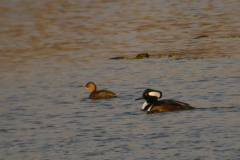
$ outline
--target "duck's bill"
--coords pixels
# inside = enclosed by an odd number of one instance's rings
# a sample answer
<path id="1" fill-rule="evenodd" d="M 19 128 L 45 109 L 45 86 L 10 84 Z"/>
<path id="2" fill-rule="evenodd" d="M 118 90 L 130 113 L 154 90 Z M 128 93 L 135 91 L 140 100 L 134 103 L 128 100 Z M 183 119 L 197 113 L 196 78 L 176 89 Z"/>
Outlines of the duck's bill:
<path id="1" fill-rule="evenodd" d="M 145 98 L 141 97 L 134 100 L 140 100 Z"/>
<path id="2" fill-rule="evenodd" d="M 82 88 L 85 89 L 89 89 L 86 87 Z"/>

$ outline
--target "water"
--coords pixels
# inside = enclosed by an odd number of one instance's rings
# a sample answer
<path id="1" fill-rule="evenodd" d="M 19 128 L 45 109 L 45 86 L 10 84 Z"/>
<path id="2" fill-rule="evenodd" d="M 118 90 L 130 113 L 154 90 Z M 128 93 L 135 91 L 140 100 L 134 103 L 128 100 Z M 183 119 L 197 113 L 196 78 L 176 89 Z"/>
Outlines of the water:
<path id="1" fill-rule="evenodd" d="M 240 159 L 239 134 L 240 105 L 238 99 L 239 78 L 237 74 L 239 66 L 239 58 L 222 58 L 191 60 L 170 60 L 166 58 L 160 59 L 122 60 L 97 60 L 85 63 L 79 62 L 75 65 L 85 64 L 81 72 L 74 71 L 70 74 L 67 69 L 71 68 L 75 70 L 70 63 L 64 65 L 55 73 L 51 72 L 54 65 L 40 65 L 37 73 L 32 72 L 8 81 L 2 82 L 7 78 L 2 79 L 1 94 L 1 159 L 133 159 Z M 153 88 L 163 91 L 163 98 L 172 98 L 186 102 L 200 109 L 148 115 L 141 111 L 142 102 L 133 100 L 139 97 L 145 88 Z M 90 80 L 94 80 L 99 89 L 109 89 L 118 94 L 118 98 L 105 100 L 94 101 L 87 99 L 90 92 L 81 88 Z M 94 68 L 101 65 L 101 68 Z"/>
<path id="2" fill-rule="evenodd" d="M 235 1 L 188 2 L 172 1 L 165 2 L 153 1 L 130 2 L 86 1 L 35 1 L 18 0 L 14 1 L 3 1 L 1 6 L 0 29 L 1 33 L 0 76 L 0 160 L 21 159 L 113 159 L 132 159 L 136 160 L 155 159 L 229 159 L 233 160 L 240 159 L 240 116 L 239 90 L 240 70 L 239 42 L 239 38 L 217 38 L 228 35 L 236 35 L 239 31 L 239 2 Z M 141 109 L 143 101 L 134 101 L 147 88 L 157 89 L 163 92 L 163 99 L 173 99 L 185 102 L 199 109 L 193 110 L 181 111 L 152 114 L 145 114 Z M 88 99 L 90 91 L 82 89 L 90 81 L 94 81 L 99 89 L 107 89 L 117 94 L 118 98 L 94 101 Z M 147 52 L 151 55 L 162 55 L 161 59 L 153 56 L 147 59 L 132 59 L 137 53 Z M 115 60 L 108 60 L 116 56 L 125 56 L 129 59 Z M 202 34 L 209 35 L 209 38 L 191 39 Z M 191 58 L 176 59 L 179 55 Z M 173 58 L 167 58 L 169 54 L 173 54 Z"/>

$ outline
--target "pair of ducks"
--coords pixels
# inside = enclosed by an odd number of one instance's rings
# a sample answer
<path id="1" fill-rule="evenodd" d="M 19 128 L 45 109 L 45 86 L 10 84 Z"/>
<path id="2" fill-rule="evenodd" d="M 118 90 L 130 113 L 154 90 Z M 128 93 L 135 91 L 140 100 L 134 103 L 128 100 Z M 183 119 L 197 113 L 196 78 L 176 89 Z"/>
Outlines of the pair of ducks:
<path id="1" fill-rule="evenodd" d="M 139 100 L 143 99 L 147 100 L 143 103 L 142 108 L 143 111 L 147 111 L 149 113 L 162 112 L 166 111 L 183 110 L 195 109 L 195 108 L 186 103 L 169 99 L 161 100 L 157 101 L 162 97 L 162 92 L 157 90 L 150 89 L 146 89 L 143 93 L 142 97 L 134 100 Z M 101 99 L 114 98 L 118 96 L 116 94 L 112 92 L 107 90 L 103 90 L 97 91 L 97 89 L 96 85 L 92 82 L 88 82 L 84 89 L 88 89 L 91 90 L 91 95 L 90 93 L 89 99 L 96 100 Z"/>

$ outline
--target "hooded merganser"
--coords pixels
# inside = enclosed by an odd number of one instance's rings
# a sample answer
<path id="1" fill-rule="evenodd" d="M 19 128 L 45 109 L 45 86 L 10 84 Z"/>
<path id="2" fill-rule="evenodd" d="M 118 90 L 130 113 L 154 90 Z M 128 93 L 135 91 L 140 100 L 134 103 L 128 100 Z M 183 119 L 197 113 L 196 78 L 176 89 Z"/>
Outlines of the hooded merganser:
<path id="1" fill-rule="evenodd" d="M 150 89 L 146 89 L 143 93 L 142 97 L 139 98 L 134 100 L 146 99 L 144 100 L 147 100 L 143 103 L 142 108 L 143 111 L 147 111 L 148 113 L 157 112 L 171 111 L 178 110 L 184 110 L 195 109 L 195 108 L 186 103 L 180 102 L 181 101 L 176 101 L 169 99 L 162 100 L 158 101 L 162 96 L 162 92 L 157 90 Z"/>
<path id="2" fill-rule="evenodd" d="M 94 100 L 103 99 L 114 98 L 118 96 L 116 94 L 112 92 L 107 90 L 103 90 L 97 91 L 97 86 L 92 82 L 88 82 L 84 88 L 85 89 L 89 89 L 91 92 L 89 98 L 90 99 Z"/>

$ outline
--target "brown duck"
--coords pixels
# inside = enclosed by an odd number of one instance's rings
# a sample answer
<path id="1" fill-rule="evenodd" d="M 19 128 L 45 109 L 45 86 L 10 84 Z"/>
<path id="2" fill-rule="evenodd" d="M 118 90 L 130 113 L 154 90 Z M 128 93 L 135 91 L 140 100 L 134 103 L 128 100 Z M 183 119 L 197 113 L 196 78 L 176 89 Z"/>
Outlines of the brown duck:
<path id="1" fill-rule="evenodd" d="M 101 90 L 97 91 L 97 86 L 92 82 L 88 82 L 84 88 L 85 89 L 89 89 L 91 92 L 89 98 L 89 99 L 96 100 L 103 99 L 114 98 L 118 96 L 114 93 L 110 91 L 106 90 Z"/>

